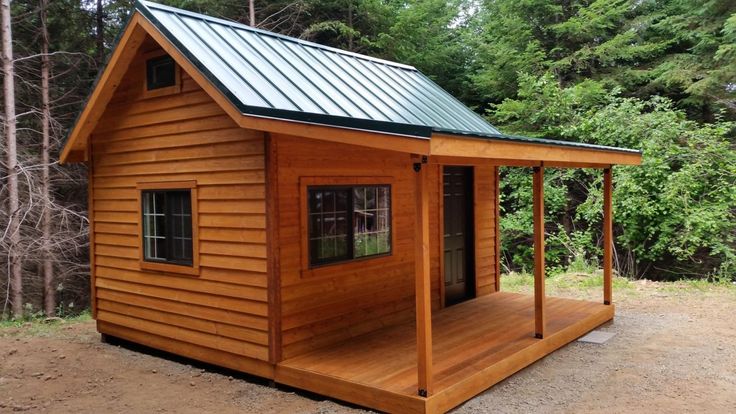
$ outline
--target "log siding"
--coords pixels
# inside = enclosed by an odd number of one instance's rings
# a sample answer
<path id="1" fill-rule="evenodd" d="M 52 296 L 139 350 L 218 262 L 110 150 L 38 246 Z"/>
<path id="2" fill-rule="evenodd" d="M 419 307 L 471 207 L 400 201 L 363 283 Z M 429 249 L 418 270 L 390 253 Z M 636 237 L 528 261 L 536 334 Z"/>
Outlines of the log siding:
<path id="1" fill-rule="evenodd" d="M 271 377 L 271 366 L 255 362 L 269 360 L 265 172 L 265 141 L 263 132 L 242 129 L 182 70 L 179 92 L 152 97 L 145 93 L 145 58 L 158 50 L 149 38 L 141 47 L 92 135 L 91 146 L 91 224 L 96 318 L 101 332 L 215 363 Z M 193 207 L 197 221 L 199 267 L 186 275 L 168 271 L 150 271 L 141 266 L 140 217 L 137 185 L 184 181 L 196 182 L 196 201 Z"/>

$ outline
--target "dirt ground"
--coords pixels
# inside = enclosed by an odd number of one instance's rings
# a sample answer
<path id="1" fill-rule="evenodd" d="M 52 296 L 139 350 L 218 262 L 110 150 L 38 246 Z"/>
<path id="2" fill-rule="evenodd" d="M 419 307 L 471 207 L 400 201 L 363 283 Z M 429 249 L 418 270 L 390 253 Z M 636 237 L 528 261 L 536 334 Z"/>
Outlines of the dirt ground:
<path id="1" fill-rule="evenodd" d="M 534 364 L 456 409 L 456 413 L 494 412 L 498 413 L 643 412 L 736 412 L 736 289 L 636 282 L 617 296 L 617 315 L 615 321 L 600 328 L 617 334 L 603 345 L 575 342 Z M 269 388 L 266 382 L 248 376 L 236 375 L 122 347 L 100 343 L 92 321 L 38 327 L 36 323 L 0 329 L 0 412 L 107 413 L 339 413 L 361 412 L 357 408 L 284 388 Z M 559 295 L 586 297 L 597 294 L 581 290 L 563 291 Z"/>

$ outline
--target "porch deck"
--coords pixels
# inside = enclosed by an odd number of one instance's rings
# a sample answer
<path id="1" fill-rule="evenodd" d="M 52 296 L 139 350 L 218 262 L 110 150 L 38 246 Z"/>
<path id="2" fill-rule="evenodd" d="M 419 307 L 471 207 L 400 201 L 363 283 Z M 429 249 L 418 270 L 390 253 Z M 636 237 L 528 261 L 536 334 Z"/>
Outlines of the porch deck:
<path id="1" fill-rule="evenodd" d="M 591 302 L 550 297 L 546 301 L 546 338 L 535 339 L 534 297 L 525 295 L 499 292 L 434 312 L 432 320 L 433 329 L 434 389 L 428 398 L 418 397 L 417 389 L 416 331 L 413 323 L 386 328 L 325 348 L 317 350 L 283 361 L 276 368 L 275 381 L 281 383 L 386 412 L 426 413 L 445 412 L 614 317 L 614 306 Z"/>

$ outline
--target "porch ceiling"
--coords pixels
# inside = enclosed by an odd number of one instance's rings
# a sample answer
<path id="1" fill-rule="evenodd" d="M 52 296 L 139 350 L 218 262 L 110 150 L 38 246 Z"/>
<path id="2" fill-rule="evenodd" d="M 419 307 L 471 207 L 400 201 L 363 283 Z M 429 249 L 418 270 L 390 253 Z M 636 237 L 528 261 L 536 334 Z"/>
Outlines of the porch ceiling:
<path id="1" fill-rule="evenodd" d="M 444 412 L 461 403 L 528 365 L 611 319 L 614 311 L 613 307 L 591 302 L 547 297 L 547 334 L 543 340 L 534 338 L 534 297 L 504 292 L 499 292 L 438 311 L 433 314 L 434 393 L 428 398 L 417 397 L 416 329 L 413 323 L 386 328 L 284 361 L 276 369 L 276 381 L 388 412 Z"/>

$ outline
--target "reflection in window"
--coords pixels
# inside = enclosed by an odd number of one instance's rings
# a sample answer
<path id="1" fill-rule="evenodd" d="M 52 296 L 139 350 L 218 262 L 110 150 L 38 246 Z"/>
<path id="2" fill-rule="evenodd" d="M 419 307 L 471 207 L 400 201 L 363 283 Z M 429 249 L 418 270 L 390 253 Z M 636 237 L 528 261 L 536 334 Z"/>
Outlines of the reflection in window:
<path id="1" fill-rule="evenodd" d="M 391 196 L 390 185 L 374 185 L 370 186 L 312 187 L 308 188 L 309 243 L 310 265 L 316 265 L 348 260 L 356 258 L 387 254 L 391 252 L 391 223 L 390 214 Z"/>
<path id="2" fill-rule="evenodd" d="M 176 264 L 191 265 L 193 254 L 191 195 L 191 190 L 155 191 L 142 191 L 142 200 L 144 259 L 148 261 L 161 262 L 168 262 Z"/>

